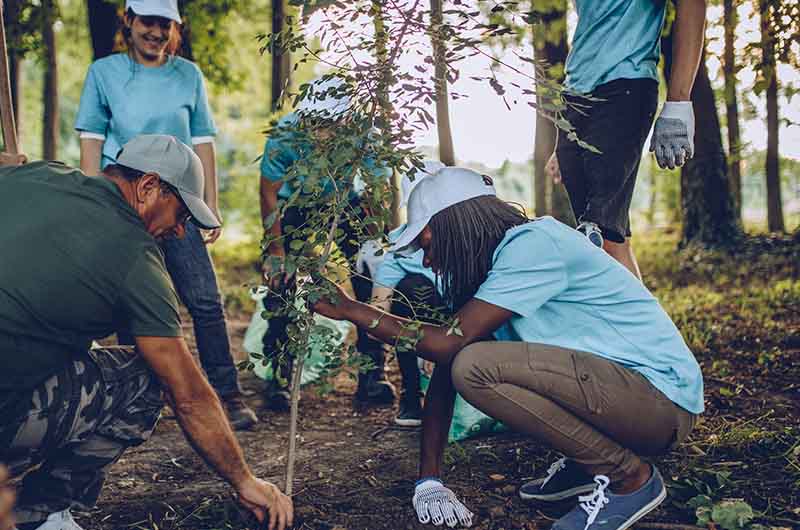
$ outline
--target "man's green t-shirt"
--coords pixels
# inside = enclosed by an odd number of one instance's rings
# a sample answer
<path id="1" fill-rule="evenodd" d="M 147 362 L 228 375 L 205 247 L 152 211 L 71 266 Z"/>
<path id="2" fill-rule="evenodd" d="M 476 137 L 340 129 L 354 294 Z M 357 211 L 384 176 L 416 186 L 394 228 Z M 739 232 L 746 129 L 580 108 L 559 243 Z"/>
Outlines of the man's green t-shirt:
<path id="1" fill-rule="evenodd" d="M 38 162 L 16 167 L 0 168 L 0 357 L 0 390 L 29 389 L 54 374 L 73 357 L 88 350 L 92 340 L 107 336 L 124 326 L 135 336 L 177 337 L 181 335 L 176 294 L 166 270 L 161 252 L 154 238 L 148 234 L 140 217 L 125 201 L 118 187 L 108 179 L 88 177 L 76 169 L 52 162 Z"/>

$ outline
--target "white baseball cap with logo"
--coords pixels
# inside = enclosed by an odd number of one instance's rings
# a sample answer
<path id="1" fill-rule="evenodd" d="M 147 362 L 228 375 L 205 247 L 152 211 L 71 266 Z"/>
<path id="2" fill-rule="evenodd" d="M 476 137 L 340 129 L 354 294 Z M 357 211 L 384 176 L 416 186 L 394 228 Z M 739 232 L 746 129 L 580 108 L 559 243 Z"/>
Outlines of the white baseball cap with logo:
<path id="1" fill-rule="evenodd" d="M 425 160 L 423 163 L 423 168 L 421 169 L 414 168 L 402 177 L 401 182 L 401 186 L 402 198 L 400 203 L 400 207 L 405 207 L 408 203 L 409 198 L 412 191 L 424 177 L 434 174 L 445 166 L 442 162 L 434 160 Z M 414 176 L 414 181 L 411 180 L 410 176 Z"/>
<path id="2" fill-rule="evenodd" d="M 166 18 L 181 24 L 181 18 L 179 12 L 177 0 L 126 0 L 125 6 L 126 10 L 131 9 L 136 15 L 143 16 L 156 16 Z"/>
<path id="3" fill-rule="evenodd" d="M 124 145 L 116 160 L 117 164 L 147 173 L 157 173 L 161 179 L 175 188 L 188 209 L 194 223 L 203 229 L 212 229 L 221 226 L 219 220 L 203 200 L 205 179 L 201 161 L 193 149 L 169 135 L 150 134 L 135 137 Z"/>
<path id="4" fill-rule="evenodd" d="M 406 228 L 389 251 L 394 252 L 402 256 L 409 256 L 419 250 L 415 242 L 416 238 L 428 224 L 434 215 L 452 206 L 467 200 L 482 196 L 496 196 L 496 191 L 490 178 L 467 168 L 451 167 L 443 167 L 434 173 L 421 179 L 411 192 L 408 201 L 408 222 Z"/>

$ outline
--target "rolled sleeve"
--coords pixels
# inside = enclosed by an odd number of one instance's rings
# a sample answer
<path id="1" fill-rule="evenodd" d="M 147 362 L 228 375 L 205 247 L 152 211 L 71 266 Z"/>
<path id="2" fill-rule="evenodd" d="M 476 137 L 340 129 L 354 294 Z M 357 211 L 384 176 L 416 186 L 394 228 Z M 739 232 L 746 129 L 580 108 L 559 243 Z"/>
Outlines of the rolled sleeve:
<path id="1" fill-rule="evenodd" d="M 105 138 L 111 117 L 110 108 L 105 93 L 102 88 L 102 84 L 96 71 L 94 63 L 89 69 L 84 83 L 78 111 L 74 128 L 79 131 L 92 133 Z"/>
<path id="2" fill-rule="evenodd" d="M 503 308 L 525 317 L 530 317 L 544 304 L 566 290 L 568 284 L 567 280 L 566 265 L 557 246 L 551 238 L 544 233 L 523 232 L 497 251 L 494 263 L 485 281 L 474 297 Z"/>
<path id="3" fill-rule="evenodd" d="M 194 144 L 209 142 L 196 142 L 195 139 L 199 138 L 216 136 L 217 130 L 214 122 L 209 104 L 206 90 L 204 78 L 198 67 L 197 74 L 195 100 L 195 107 L 191 115 L 190 124 L 190 133 Z"/>

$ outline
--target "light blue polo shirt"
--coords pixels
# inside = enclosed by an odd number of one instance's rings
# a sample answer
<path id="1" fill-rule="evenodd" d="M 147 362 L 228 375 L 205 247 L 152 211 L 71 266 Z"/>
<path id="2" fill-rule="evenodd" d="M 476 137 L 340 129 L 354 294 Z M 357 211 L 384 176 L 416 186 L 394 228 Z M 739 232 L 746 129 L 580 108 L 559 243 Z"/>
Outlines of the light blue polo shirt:
<path id="1" fill-rule="evenodd" d="M 260 165 L 261 177 L 272 182 L 278 182 L 284 179 L 294 163 L 307 156 L 312 156 L 312 143 L 300 136 L 300 132 L 281 131 L 280 128 L 287 128 L 296 123 L 299 119 L 296 113 L 289 113 L 278 121 L 278 131 L 267 137 Z M 290 180 L 285 180 L 278 192 L 278 197 L 285 199 L 291 196 L 294 190 L 301 186 L 306 179 L 305 175 L 298 175 Z M 372 157 L 365 157 L 364 166 L 377 178 L 388 179 L 392 173 L 387 168 L 379 166 Z M 355 176 L 353 189 L 350 195 L 351 199 L 356 198 L 364 190 L 364 183 L 359 174 Z M 331 180 L 327 178 L 322 188 L 325 194 L 331 193 L 335 189 Z M 292 134 L 299 135 L 292 138 Z"/>
<path id="2" fill-rule="evenodd" d="M 124 53 L 119 53 L 95 61 L 90 67 L 84 84 L 74 129 L 104 138 L 101 168 L 114 162 L 123 145 L 136 136 L 142 134 L 166 134 L 174 136 L 187 145 L 201 142 L 216 135 L 216 129 L 211 114 L 202 73 L 195 64 L 180 57 L 170 57 L 164 65 L 152 68 L 141 66 Z"/>
<path id="3" fill-rule="evenodd" d="M 407 276 L 413 274 L 421 275 L 427 278 L 434 285 L 441 296 L 441 289 L 436 280 L 436 276 L 430 268 L 423 266 L 424 251 L 421 249 L 409 257 L 404 257 L 391 252 L 386 253 L 383 261 L 376 272 L 374 280 L 377 285 L 384 287 L 388 287 L 393 289 Z M 406 227 L 406 223 L 389 232 L 388 237 L 390 243 L 395 243 Z"/>
<path id="4" fill-rule="evenodd" d="M 550 217 L 544 217 L 509 230 L 494 252 L 492 267 L 485 282 L 479 288 L 475 297 L 513 312 L 514 316 L 495 332 L 496 339 L 541 343 L 595 354 L 640 373 L 673 402 L 692 413 L 701 413 L 704 409 L 702 376 L 697 362 L 674 324 L 655 298 L 632 273 L 578 232 Z"/>
<path id="5" fill-rule="evenodd" d="M 665 17 L 666 0 L 574 0 L 578 21 L 571 47 L 566 63 L 566 86 L 575 92 L 587 94 L 603 83 L 622 78 L 635 79 L 648 78 L 658 80 L 658 66 L 660 55 L 660 37 Z"/>

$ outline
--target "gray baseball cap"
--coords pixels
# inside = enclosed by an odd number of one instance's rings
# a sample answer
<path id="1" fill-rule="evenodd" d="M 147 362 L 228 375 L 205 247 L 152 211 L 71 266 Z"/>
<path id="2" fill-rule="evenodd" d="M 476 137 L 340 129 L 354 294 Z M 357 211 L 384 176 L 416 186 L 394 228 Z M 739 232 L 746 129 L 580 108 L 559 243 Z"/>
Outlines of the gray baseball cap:
<path id="1" fill-rule="evenodd" d="M 117 158 L 116 162 L 121 165 L 144 172 L 157 173 L 162 180 L 176 188 L 189 211 L 193 222 L 201 228 L 210 229 L 222 226 L 218 219 L 204 201 L 204 173 L 201 161 L 194 150 L 170 135 L 149 134 L 137 136 L 125 144 Z"/>

